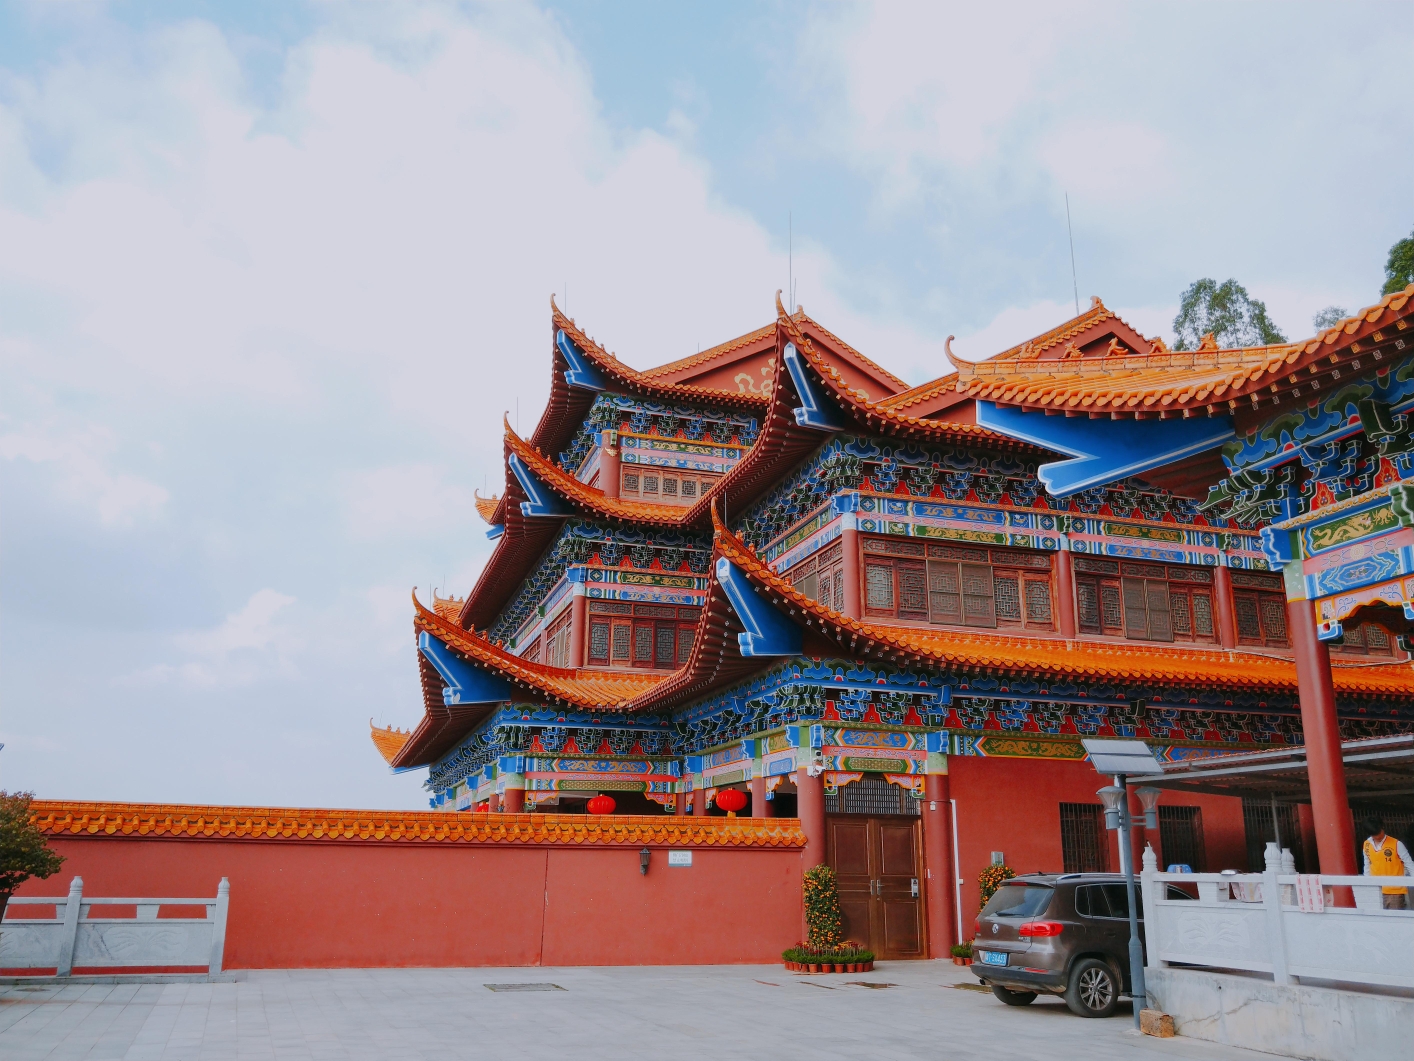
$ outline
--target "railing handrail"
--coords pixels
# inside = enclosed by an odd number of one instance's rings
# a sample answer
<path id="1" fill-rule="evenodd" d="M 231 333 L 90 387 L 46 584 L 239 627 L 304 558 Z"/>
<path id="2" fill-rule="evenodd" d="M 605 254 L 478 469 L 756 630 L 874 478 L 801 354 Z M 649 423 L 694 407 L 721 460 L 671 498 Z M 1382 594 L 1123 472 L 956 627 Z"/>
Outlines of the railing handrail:
<path id="1" fill-rule="evenodd" d="M 82 906 L 170 906 L 198 906 L 215 907 L 219 902 L 219 898 L 113 898 L 84 896 L 79 901 Z M 7 906 L 18 905 L 49 905 L 64 906 L 70 901 L 68 895 L 47 897 L 40 896 L 12 897 L 8 900 Z"/>
<path id="2" fill-rule="evenodd" d="M 1261 883 L 1268 875 L 1260 872 L 1239 874 L 1183 873 L 1152 872 L 1153 880 L 1166 883 L 1220 883 L 1224 882 Z M 1407 881 L 1406 887 L 1414 887 L 1414 874 L 1402 876 L 1383 875 L 1341 875 L 1311 874 L 1319 877 L 1322 885 L 1343 886 L 1400 886 L 1390 883 L 1396 881 Z M 1282 884 L 1296 884 L 1298 875 L 1292 874 L 1278 874 L 1278 881 Z"/>

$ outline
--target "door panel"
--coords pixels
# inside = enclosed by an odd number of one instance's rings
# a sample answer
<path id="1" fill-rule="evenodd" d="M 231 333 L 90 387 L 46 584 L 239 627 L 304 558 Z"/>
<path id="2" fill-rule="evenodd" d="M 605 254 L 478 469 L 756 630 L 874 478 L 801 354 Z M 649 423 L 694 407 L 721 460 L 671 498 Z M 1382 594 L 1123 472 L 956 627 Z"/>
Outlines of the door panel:
<path id="1" fill-rule="evenodd" d="M 921 958 L 925 955 L 923 899 L 914 892 L 921 891 L 920 822 L 901 818 L 832 815 L 827 818 L 828 858 L 837 875 L 846 938 L 868 946 L 881 959 Z"/>

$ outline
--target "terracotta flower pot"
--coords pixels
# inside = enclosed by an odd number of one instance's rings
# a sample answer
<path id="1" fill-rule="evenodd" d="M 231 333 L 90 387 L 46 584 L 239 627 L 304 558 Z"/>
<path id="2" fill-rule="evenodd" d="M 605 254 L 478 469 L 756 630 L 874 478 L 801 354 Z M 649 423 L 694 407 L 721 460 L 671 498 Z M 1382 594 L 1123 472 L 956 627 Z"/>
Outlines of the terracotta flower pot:
<path id="1" fill-rule="evenodd" d="M 821 971 L 821 967 L 819 963 L 811 963 L 809 968 L 809 972 L 814 973 L 818 973 Z"/>
<path id="2" fill-rule="evenodd" d="M 853 973 L 857 971 L 857 963 L 848 963 L 846 971 L 850 973 Z"/>
<path id="3" fill-rule="evenodd" d="M 954 964 L 958 966 L 962 966 L 965 964 L 963 958 L 959 956 L 953 956 L 952 960 Z"/>

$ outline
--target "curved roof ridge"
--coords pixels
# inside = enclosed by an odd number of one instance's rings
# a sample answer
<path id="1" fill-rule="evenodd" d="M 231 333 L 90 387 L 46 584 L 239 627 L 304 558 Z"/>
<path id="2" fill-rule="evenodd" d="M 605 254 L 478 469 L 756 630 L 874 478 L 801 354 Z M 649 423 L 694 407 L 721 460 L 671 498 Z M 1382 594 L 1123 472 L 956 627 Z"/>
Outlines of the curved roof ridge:
<path id="1" fill-rule="evenodd" d="M 776 325 L 773 321 L 767 325 L 689 356 L 655 367 L 642 370 L 641 375 L 650 379 L 706 364 L 723 355 L 764 340 L 774 333 Z"/>
<path id="2" fill-rule="evenodd" d="M 881 400 L 878 404 L 882 407 L 897 411 L 920 403 L 944 393 L 956 393 L 959 372 L 955 370 L 939 377 Z"/>
<path id="3" fill-rule="evenodd" d="M 602 491 L 586 484 L 564 470 L 515 433 L 507 418 L 504 424 L 505 440 L 509 449 L 519 457 L 541 481 L 565 499 L 596 514 L 627 522 L 647 522 L 676 527 L 686 524 L 685 517 L 693 506 L 674 506 L 625 500 L 605 496 Z"/>
<path id="4" fill-rule="evenodd" d="M 551 295 L 552 320 L 556 328 L 563 330 L 578 347 L 602 370 L 626 386 L 640 388 L 665 397 L 704 400 L 715 404 L 738 405 L 757 407 L 765 405 L 768 399 L 764 396 L 686 384 L 669 383 L 656 380 L 645 373 L 630 367 L 585 333 L 574 320 L 562 312 Z"/>
<path id="5" fill-rule="evenodd" d="M 861 640 L 871 643 L 876 652 L 896 659 L 901 655 L 922 663 L 952 665 L 975 673 L 1006 670 L 1021 673 L 1080 675 L 1105 679 L 1125 678 L 1188 685 L 1212 682 L 1214 673 L 1226 674 L 1230 688 L 1296 689 L 1295 662 L 1242 651 L 1169 648 L 1028 637 L 954 629 L 892 626 L 851 618 L 803 594 L 772 570 L 726 528 L 713 510 L 716 549 L 763 589 L 780 597 L 793 614 L 797 608 L 810 626 L 841 639 L 848 636 L 857 656 Z M 1359 667 L 1335 668 L 1335 686 L 1341 693 L 1374 695 L 1404 692 L 1414 683 L 1414 663 L 1395 664 L 1374 675 Z"/>
<path id="6" fill-rule="evenodd" d="M 374 725 L 370 718 L 370 735 L 372 742 L 384 760 L 391 765 L 407 742 L 411 735 L 411 731 L 396 729 L 391 723 L 385 728 L 380 728 Z"/>
<path id="7" fill-rule="evenodd" d="M 807 336 L 787 318 L 780 322 L 798 349 L 822 380 L 837 401 L 862 415 L 869 430 L 893 429 L 893 433 L 919 436 L 930 440 L 957 442 L 961 441 L 982 442 L 1006 448 L 1035 449 L 1031 445 L 975 425 L 932 420 L 908 415 L 865 397 L 846 383 L 842 375 L 817 352 Z"/>
<path id="8" fill-rule="evenodd" d="M 820 333 L 831 343 L 836 345 L 853 357 L 894 383 L 902 390 L 908 390 L 908 383 L 891 372 L 828 329 L 817 320 L 807 315 L 802 306 L 798 304 L 796 313 L 787 316 L 793 321 L 807 324 Z"/>

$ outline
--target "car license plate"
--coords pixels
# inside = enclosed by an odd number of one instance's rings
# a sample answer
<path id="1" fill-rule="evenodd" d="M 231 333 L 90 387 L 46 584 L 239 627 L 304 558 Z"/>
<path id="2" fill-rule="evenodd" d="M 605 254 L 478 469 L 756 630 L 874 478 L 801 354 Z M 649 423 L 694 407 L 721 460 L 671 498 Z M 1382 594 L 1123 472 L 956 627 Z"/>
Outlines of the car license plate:
<path id="1" fill-rule="evenodd" d="M 986 965 L 1003 966 L 1007 965 L 1008 956 L 1006 952 L 979 951 L 978 954 L 982 963 Z"/>

